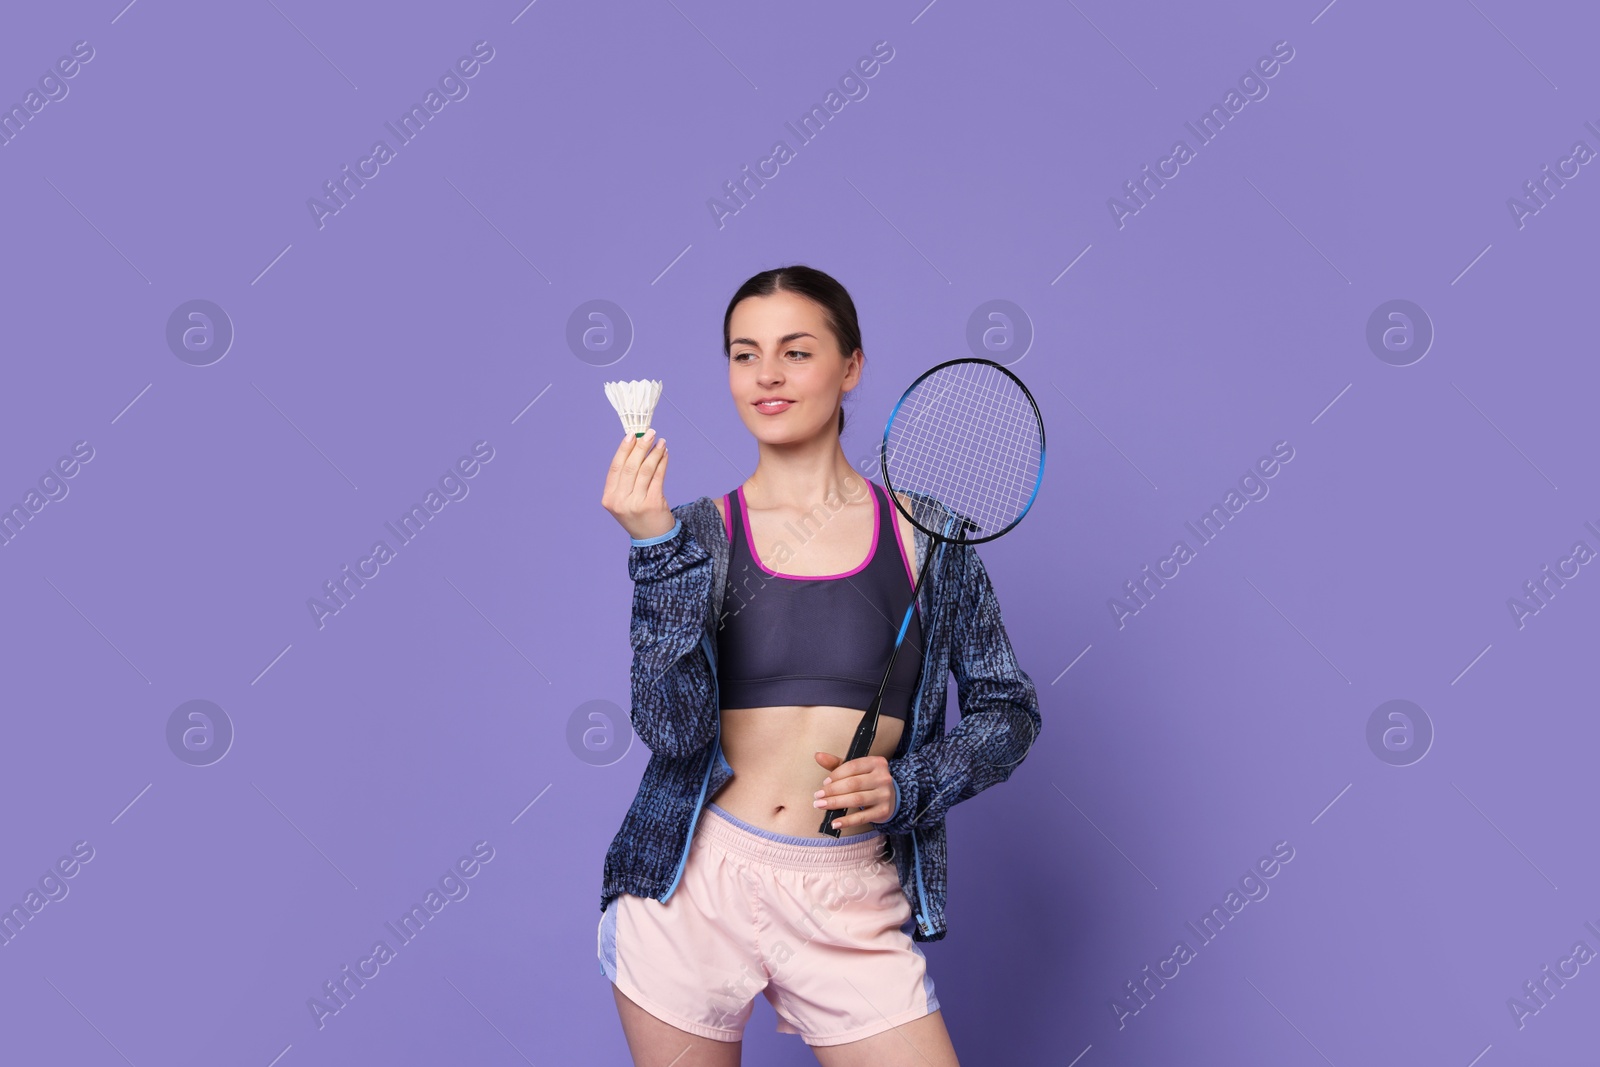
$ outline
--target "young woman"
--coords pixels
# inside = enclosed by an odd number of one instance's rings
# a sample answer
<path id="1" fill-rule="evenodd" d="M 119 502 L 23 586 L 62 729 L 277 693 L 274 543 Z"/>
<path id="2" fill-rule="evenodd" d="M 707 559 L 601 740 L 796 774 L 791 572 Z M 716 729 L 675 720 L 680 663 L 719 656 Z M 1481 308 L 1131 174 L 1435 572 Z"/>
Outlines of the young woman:
<path id="1" fill-rule="evenodd" d="M 731 399 L 759 448 L 756 471 L 731 493 L 670 508 L 665 500 L 666 442 L 625 435 L 608 470 L 602 504 L 630 534 L 629 572 L 634 582 L 631 722 L 652 753 L 635 799 L 607 854 L 597 946 L 636 1065 L 681 1067 L 738 1065 L 742 1035 L 757 992 L 773 1003 L 781 1032 L 800 1033 L 824 1067 L 958 1064 L 919 945 L 945 936 L 946 850 L 944 815 L 951 805 L 1009 777 L 1042 726 L 1033 682 L 1016 664 L 986 572 L 972 547 L 937 544 L 899 514 L 883 487 L 858 475 L 841 450 L 842 399 L 860 383 L 865 356 L 853 301 L 835 279 L 805 266 L 791 266 L 754 275 L 734 294 L 724 318 Z M 937 553 L 891 675 L 869 755 L 844 762 L 855 729 L 876 692 L 927 552 Z M 937 529 L 946 512 L 931 496 L 898 494 L 922 525 Z M 948 676 L 956 675 L 961 723 L 946 734 L 944 720 Z M 837 839 L 818 830 L 825 810 L 845 809 Z"/>

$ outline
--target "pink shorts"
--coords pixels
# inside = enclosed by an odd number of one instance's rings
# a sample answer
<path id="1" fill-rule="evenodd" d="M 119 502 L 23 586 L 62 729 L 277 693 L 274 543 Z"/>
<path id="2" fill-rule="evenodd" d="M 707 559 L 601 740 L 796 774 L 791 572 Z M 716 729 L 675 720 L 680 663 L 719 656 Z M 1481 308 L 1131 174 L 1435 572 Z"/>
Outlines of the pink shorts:
<path id="1" fill-rule="evenodd" d="M 761 830 L 709 802 L 702 811 L 680 882 L 666 904 L 626 893 L 615 898 L 602 914 L 597 933 L 600 970 L 626 996 L 654 1016 L 684 1031 L 718 1041 L 740 1041 L 757 993 L 765 995 L 778 1016 L 777 1032 L 800 1034 L 808 1045 L 833 1045 L 860 1040 L 925 1016 L 939 1008 L 923 952 L 903 929 L 911 915 L 892 861 L 880 858 L 886 843 L 877 829 L 840 838 L 788 836 Z"/>

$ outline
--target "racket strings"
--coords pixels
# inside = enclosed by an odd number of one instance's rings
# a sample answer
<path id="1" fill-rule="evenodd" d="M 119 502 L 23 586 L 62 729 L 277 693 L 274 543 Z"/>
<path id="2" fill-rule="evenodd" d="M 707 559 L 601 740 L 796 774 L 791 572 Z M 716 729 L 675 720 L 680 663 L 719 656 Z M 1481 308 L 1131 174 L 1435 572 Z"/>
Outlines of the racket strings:
<path id="1" fill-rule="evenodd" d="M 923 378 L 900 404 L 885 440 L 887 476 L 896 488 L 924 492 L 976 526 L 975 536 L 988 538 L 1015 523 L 1028 508 L 1037 485 L 1043 453 L 1042 429 L 1034 405 L 1013 377 L 993 364 L 975 361 L 955 363 Z"/>

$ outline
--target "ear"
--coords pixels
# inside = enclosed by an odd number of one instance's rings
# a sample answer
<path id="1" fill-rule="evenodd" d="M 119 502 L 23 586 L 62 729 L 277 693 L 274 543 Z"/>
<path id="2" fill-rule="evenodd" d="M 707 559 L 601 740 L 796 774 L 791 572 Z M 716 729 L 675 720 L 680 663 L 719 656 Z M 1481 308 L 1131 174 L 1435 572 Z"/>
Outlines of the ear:
<path id="1" fill-rule="evenodd" d="M 861 348 L 856 348 L 849 359 L 846 374 L 842 388 L 844 392 L 849 392 L 860 383 L 864 367 L 864 353 Z"/>

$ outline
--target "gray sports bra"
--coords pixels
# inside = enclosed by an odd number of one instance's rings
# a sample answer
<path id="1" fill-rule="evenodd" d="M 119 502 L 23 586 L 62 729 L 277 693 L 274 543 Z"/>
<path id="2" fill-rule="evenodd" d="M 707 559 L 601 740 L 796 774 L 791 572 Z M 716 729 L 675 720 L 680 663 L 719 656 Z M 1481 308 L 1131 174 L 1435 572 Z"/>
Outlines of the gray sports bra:
<path id="1" fill-rule="evenodd" d="M 876 694 L 911 596 L 914 580 L 886 489 L 869 481 L 875 505 L 874 539 L 865 560 L 853 570 L 826 576 L 790 576 L 766 568 L 752 550 L 743 486 L 725 496 L 725 528 L 731 547 L 718 644 L 718 679 L 721 708 L 826 705 L 866 710 Z M 906 720 L 922 665 L 922 630 L 919 605 L 909 624 L 884 695 L 880 716 Z M 786 530 L 802 541 L 806 533 L 787 524 Z"/>

